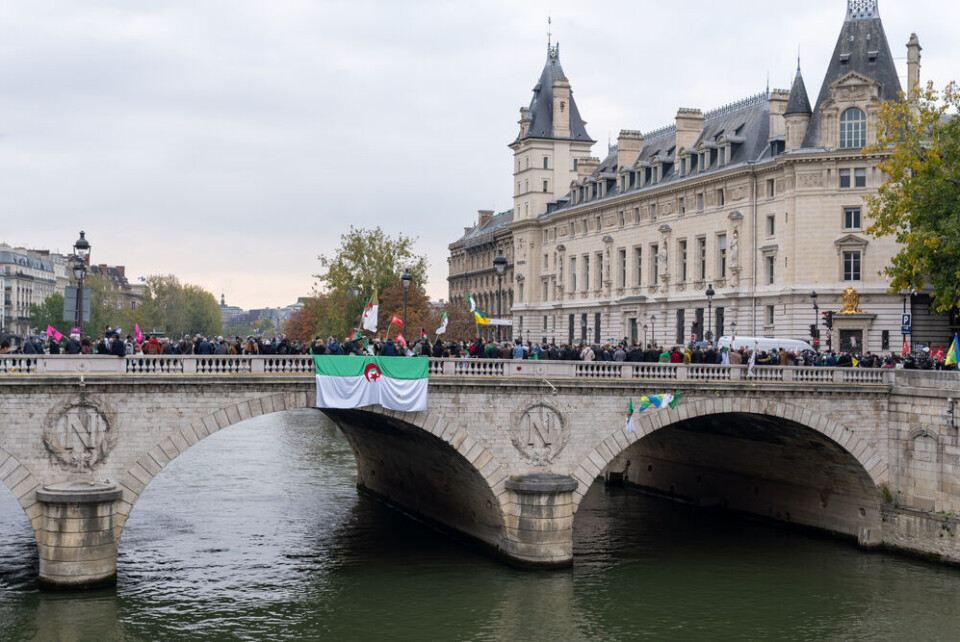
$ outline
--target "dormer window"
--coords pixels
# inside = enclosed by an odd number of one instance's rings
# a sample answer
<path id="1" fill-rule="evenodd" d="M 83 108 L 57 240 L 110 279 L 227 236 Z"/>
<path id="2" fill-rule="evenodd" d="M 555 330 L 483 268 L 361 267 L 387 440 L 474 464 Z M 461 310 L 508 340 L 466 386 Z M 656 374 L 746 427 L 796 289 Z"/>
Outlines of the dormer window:
<path id="1" fill-rule="evenodd" d="M 840 119 L 840 148 L 845 149 L 863 148 L 866 143 L 866 119 L 865 114 L 860 108 L 852 107 L 843 112 Z"/>

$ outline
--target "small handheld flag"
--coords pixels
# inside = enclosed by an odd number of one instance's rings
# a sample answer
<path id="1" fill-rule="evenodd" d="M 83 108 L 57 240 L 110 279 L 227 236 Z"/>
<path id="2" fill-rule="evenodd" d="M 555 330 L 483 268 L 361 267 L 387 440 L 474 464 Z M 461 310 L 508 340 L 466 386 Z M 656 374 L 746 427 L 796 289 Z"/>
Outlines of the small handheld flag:
<path id="1" fill-rule="evenodd" d="M 489 325 L 489 318 L 485 314 L 478 310 L 474 310 L 476 324 L 481 325 Z"/>
<path id="2" fill-rule="evenodd" d="M 134 338 L 137 343 L 142 343 L 143 339 L 143 335 L 140 328 L 138 323 L 135 323 L 135 329 Z"/>
<path id="3" fill-rule="evenodd" d="M 958 342 L 958 336 L 955 334 L 954 338 L 944 361 L 944 365 L 956 365 L 958 360 L 958 354 L 960 354 L 960 342 Z"/>
<path id="4" fill-rule="evenodd" d="M 404 325 L 402 321 L 397 315 L 393 315 L 389 323 L 389 325 L 397 325 L 403 329 Z"/>
<path id="5" fill-rule="evenodd" d="M 405 348 L 407 347 L 407 343 L 405 339 L 402 334 L 403 333 L 398 333 L 396 337 L 396 342 Z"/>
<path id="6" fill-rule="evenodd" d="M 466 298 L 469 311 L 473 312 L 477 310 L 477 307 L 474 298 L 470 294 L 466 294 Z"/>
<path id="7" fill-rule="evenodd" d="M 635 431 L 632 418 L 634 411 L 632 400 L 632 396 L 628 402 L 628 407 L 627 411 L 625 431 L 629 433 L 633 433 Z"/>
<path id="8" fill-rule="evenodd" d="M 438 335 L 442 334 L 446 331 L 448 323 L 448 316 L 446 310 L 442 314 L 440 327 L 436 330 L 436 334 Z"/>
<path id="9" fill-rule="evenodd" d="M 422 327 L 421 326 L 420 333 L 420 340 L 425 340 L 427 339 L 427 335 Z"/>
<path id="10" fill-rule="evenodd" d="M 904 337 L 904 341 L 902 351 L 902 355 L 905 355 L 909 353 L 909 346 L 906 337 Z"/>
<path id="11" fill-rule="evenodd" d="M 367 330 L 372 333 L 376 333 L 377 325 L 378 311 L 379 307 L 376 289 L 365 307 L 362 317 L 361 325 L 363 329 Z"/>

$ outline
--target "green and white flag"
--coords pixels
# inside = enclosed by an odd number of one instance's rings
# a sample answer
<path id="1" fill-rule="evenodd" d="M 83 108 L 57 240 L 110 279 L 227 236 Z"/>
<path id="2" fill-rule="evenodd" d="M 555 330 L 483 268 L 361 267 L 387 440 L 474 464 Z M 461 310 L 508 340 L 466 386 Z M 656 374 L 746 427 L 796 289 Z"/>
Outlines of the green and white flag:
<path id="1" fill-rule="evenodd" d="M 448 316 L 446 310 L 442 314 L 440 327 L 436 331 L 437 335 L 443 334 L 446 330 L 448 325 Z"/>
<path id="2" fill-rule="evenodd" d="M 428 368 L 430 360 L 404 357 L 377 357 L 314 355 L 317 386 L 317 408 L 357 408 L 377 404 L 389 409 L 409 412 L 427 410 Z"/>
<path id="3" fill-rule="evenodd" d="M 472 312 L 477 310 L 477 306 L 475 301 L 473 297 L 469 294 L 467 294 L 466 297 L 469 310 Z"/>

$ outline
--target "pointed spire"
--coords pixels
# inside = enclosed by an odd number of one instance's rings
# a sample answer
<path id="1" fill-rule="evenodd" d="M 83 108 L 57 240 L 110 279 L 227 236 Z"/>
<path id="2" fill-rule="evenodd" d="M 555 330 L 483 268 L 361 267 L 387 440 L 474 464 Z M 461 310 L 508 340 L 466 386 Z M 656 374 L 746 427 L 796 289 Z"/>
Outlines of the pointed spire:
<path id="1" fill-rule="evenodd" d="M 800 69 L 799 55 L 798 58 L 798 64 L 796 74 L 791 89 L 790 96 L 787 107 L 784 113 L 785 115 L 792 114 L 812 114 L 812 111 Z"/>
<path id="2" fill-rule="evenodd" d="M 550 16 L 548 16 L 548 33 L 547 31 L 548 39 L 548 52 L 550 48 L 552 40 L 552 21 Z"/>

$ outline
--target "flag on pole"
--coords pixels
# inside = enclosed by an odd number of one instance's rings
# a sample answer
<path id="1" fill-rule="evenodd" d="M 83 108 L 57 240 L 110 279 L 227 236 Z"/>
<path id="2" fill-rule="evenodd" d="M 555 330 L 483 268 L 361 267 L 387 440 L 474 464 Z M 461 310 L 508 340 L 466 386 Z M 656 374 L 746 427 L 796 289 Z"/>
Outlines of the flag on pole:
<path id="1" fill-rule="evenodd" d="M 376 333 L 379 304 L 376 290 L 375 289 L 373 295 L 366 305 L 362 316 L 361 327 L 366 330 L 372 333 Z"/>
<path id="2" fill-rule="evenodd" d="M 632 418 L 634 411 L 632 400 L 632 396 L 628 402 L 628 406 L 626 418 L 626 423 L 625 428 L 626 432 L 631 433 L 635 431 Z"/>
<path id="3" fill-rule="evenodd" d="M 141 331 L 138 323 L 136 323 L 135 326 L 135 332 L 134 336 L 135 340 L 137 343 L 141 343 L 143 339 L 143 335 Z"/>
<path id="4" fill-rule="evenodd" d="M 420 340 L 425 340 L 427 339 L 427 335 L 423 328 L 421 326 L 420 333 Z"/>
<path id="5" fill-rule="evenodd" d="M 333 358 L 314 356 L 315 370 L 317 385 L 317 408 L 356 408 L 377 404 L 389 409 L 408 412 L 427 410 L 428 359 L 412 359 L 393 357 L 374 357 L 348 356 Z"/>
<path id="6" fill-rule="evenodd" d="M 933 358 L 937 360 L 938 361 L 942 361 L 944 358 L 944 354 L 942 345 L 941 344 L 936 352 L 932 354 Z"/>
<path id="7" fill-rule="evenodd" d="M 62 339 L 63 335 L 49 324 L 46 333 L 48 337 L 52 337 L 55 341 L 59 342 Z"/>
<path id="8" fill-rule="evenodd" d="M 442 314 L 440 327 L 436 330 L 436 334 L 438 335 L 442 334 L 446 331 L 448 323 L 448 316 L 446 310 Z"/>
<path id="9" fill-rule="evenodd" d="M 359 332 L 355 330 L 355 331 L 348 336 L 346 337 L 345 342 L 348 342 L 356 340 L 360 338 L 360 336 Z"/>
<path id="10" fill-rule="evenodd" d="M 905 355 L 909 353 L 909 346 L 906 338 L 904 335 L 904 341 L 902 351 L 902 355 Z"/>
<path id="11" fill-rule="evenodd" d="M 958 355 L 960 355 L 960 342 L 958 342 L 958 336 L 955 334 L 954 338 L 944 361 L 944 365 L 956 365 L 958 361 Z"/>
<path id="12" fill-rule="evenodd" d="M 467 302 L 469 310 L 470 311 L 472 312 L 477 310 L 477 307 L 474 299 L 471 295 L 467 294 L 466 297 Z"/>
<path id="13" fill-rule="evenodd" d="M 397 315 L 393 315 L 389 323 L 390 326 L 395 325 L 397 325 L 403 329 L 404 325 L 402 321 Z"/>
<path id="14" fill-rule="evenodd" d="M 405 348 L 407 347 L 407 343 L 405 339 L 402 334 L 403 333 L 398 333 L 395 340 L 396 342 Z"/>
<path id="15" fill-rule="evenodd" d="M 748 364 L 748 368 L 747 375 L 749 377 L 754 377 L 754 369 L 756 360 L 757 346 L 755 345 L 750 357 Z"/>
<path id="16" fill-rule="evenodd" d="M 489 318 L 485 314 L 478 310 L 474 309 L 473 311 L 475 316 L 475 320 L 476 324 L 481 325 L 489 325 Z"/>

